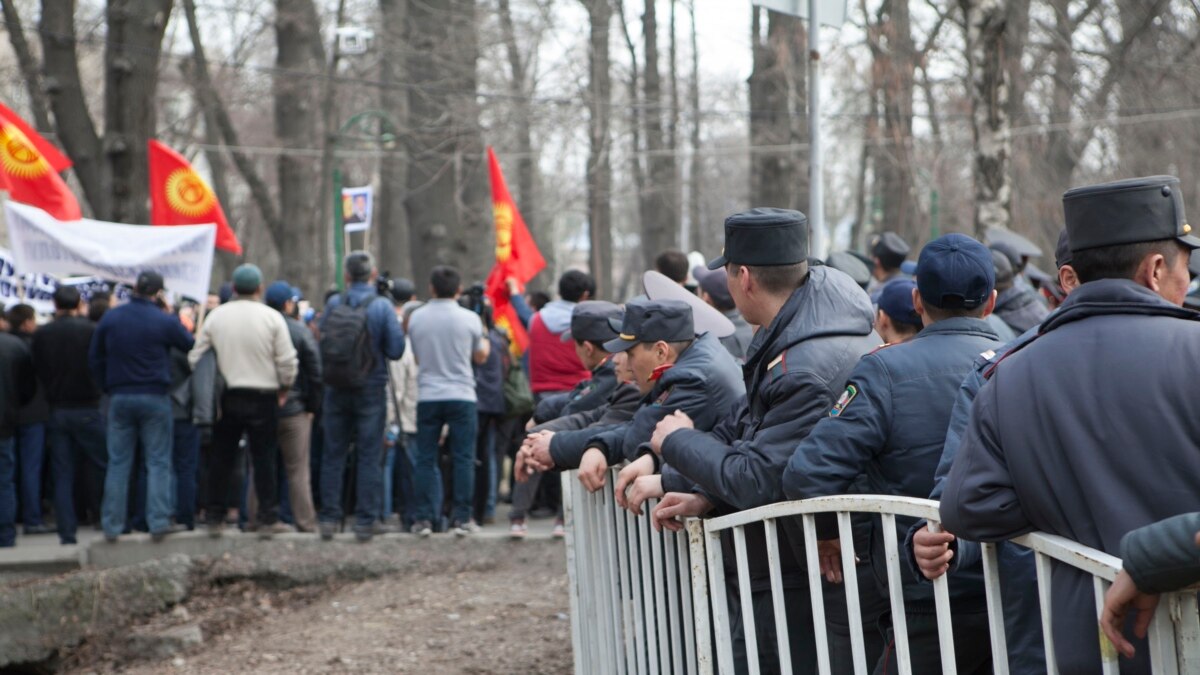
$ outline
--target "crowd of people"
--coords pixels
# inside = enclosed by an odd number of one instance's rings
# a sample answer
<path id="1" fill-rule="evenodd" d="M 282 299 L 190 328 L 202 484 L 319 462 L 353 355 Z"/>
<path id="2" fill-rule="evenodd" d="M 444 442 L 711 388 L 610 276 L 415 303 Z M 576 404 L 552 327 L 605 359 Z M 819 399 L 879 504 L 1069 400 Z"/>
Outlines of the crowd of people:
<path id="1" fill-rule="evenodd" d="M 75 543 L 78 523 L 98 523 L 109 542 L 134 529 L 157 540 L 200 524 L 216 537 L 232 524 L 265 537 L 298 529 L 330 539 L 347 521 L 360 542 L 389 531 L 476 533 L 508 492 L 510 536 L 524 538 L 531 513 L 557 514 L 555 535 L 563 532 L 558 472 L 575 468 L 583 488 L 597 490 L 613 479 L 617 504 L 639 515 L 652 498 L 654 526 L 678 530 L 684 517 L 710 517 L 790 499 L 857 493 L 940 499 L 944 530 L 902 516 L 895 519 L 905 562 L 901 575 L 913 672 L 941 672 L 931 579 L 949 575 L 958 671 L 991 672 L 991 647 L 979 544 L 1041 529 L 1117 555 L 1124 544 L 1137 565 L 1113 585 L 1102 628 L 1127 658 L 1121 672 L 1147 673 L 1144 615 L 1154 593 L 1200 578 L 1178 570 L 1200 567 L 1188 536 L 1198 527 L 1193 516 L 1130 534 L 1157 521 L 1200 510 L 1200 420 L 1189 414 L 1191 380 L 1183 364 L 1200 349 L 1200 313 L 1186 306 L 1199 239 L 1191 235 L 1177 178 L 1152 176 L 1066 192 L 1053 276 L 1036 269 L 1027 252 L 955 233 L 936 237 L 913 256 L 909 243 L 890 231 L 875 237 L 867 254 L 836 252 L 821 260 L 810 256 L 807 218 L 797 211 L 760 207 L 727 218 L 722 255 L 694 269 L 679 250 L 661 253 L 654 266 L 683 292 L 636 297 L 620 305 L 596 299 L 595 280 L 578 269 L 561 275 L 555 300 L 508 282 L 508 299 L 528 336 L 528 349 L 517 355 L 481 285 L 466 288 L 454 267 L 434 267 L 424 302 L 411 281 L 381 277 L 364 251 L 345 258 L 345 286 L 315 312 L 286 280 L 266 285 L 257 266 L 241 265 L 203 313 L 167 304 L 161 275 L 142 272 L 129 302 L 113 307 L 64 285 L 55 292 L 55 318 L 39 327 L 32 308 L 12 307 L 0 345 L 0 545 L 12 546 L 18 521 L 26 534 L 48 531 L 42 508 L 51 500 L 61 543 Z M 778 529 L 783 599 L 773 597 L 764 529 L 749 528 L 745 541 L 761 671 L 779 671 L 775 617 L 783 606 L 794 672 L 815 672 L 817 662 L 804 535 L 797 523 L 784 520 Z M 865 646 L 875 672 L 897 671 L 882 520 L 863 514 L 852 521 Z M 1039 673 L 1047 669 L 1032 557 L 1026 549 L 1004 543 L 999 550 L 1010 672 Z M 1063 566 L 1053 570 L 1058 672 L 1088 673 L 1099 669 L 1094 590 L 1087 575 Z M 853 670 L 837 522 L 816 519 L 834 673 Z M 734 654 L 740 673 L 749 659 L 735 573 L 728 573 Z M 1167 539 L 1171 559 L 1156 567 L 1154 543 Z M 1139 612 L 1131 637 L 1123 622 L 1132 608 Z M 712 332 L 714 315 L 731 328 Z"/>

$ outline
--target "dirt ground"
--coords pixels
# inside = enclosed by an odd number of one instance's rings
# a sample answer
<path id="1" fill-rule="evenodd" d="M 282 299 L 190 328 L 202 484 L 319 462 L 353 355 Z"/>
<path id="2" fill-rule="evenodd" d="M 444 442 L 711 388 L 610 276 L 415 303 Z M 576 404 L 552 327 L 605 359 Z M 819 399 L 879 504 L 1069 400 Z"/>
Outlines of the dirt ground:
<path id="1" fill-rule="evenodd" d="M 187 674 L 232 673 L 503 673 L 568 673 L 572 667 L 566 570 L 561 548 L 552 554 L 518 562 L 502 562 L 488 570 L 405 573 L 361 582 L 276 590 L 265 589 L 247 581 L 201 592 L 142 630 L 197 623 L 203 631 L 203 643 L 179 655 L 153 660 L 140 659 L 127 648 L 94 645 L 73 655 L 67 673 Z"/>

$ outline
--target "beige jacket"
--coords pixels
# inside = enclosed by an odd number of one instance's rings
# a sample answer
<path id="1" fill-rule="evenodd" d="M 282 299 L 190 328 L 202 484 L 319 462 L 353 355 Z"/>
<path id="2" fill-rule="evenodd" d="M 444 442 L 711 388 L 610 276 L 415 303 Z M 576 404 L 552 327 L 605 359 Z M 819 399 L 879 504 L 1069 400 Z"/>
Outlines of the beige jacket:
<path id="1" fill-rule="evenodd" d="M 194 347 L 189 354 L 189 362 L 193 369 L 207 349 L 215 349 L 218 367 L 227 387 L 233 389 L 279 390 L 290 387 L 297 375 L 298 358 L 283 317 L 279 312 L 256 300 L 240 299 L 226 303 L 213 310 L 204 321 Z"/>

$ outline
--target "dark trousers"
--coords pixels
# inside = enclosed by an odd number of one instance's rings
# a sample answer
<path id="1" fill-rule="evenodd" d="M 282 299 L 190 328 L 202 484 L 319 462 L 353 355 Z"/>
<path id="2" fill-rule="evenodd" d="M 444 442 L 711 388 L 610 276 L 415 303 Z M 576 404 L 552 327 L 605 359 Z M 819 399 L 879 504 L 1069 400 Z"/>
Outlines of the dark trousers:
<path id="1" fill-rule="evenodd" d="M 992 667 L 988 618 L 985 611 L 969 612 L 956 611 L 952 609 L 956 670 L 965 675 L 985 675 L 992 672 Z M 906 622 L 908 634 L 910 657 L 913 673 L 941 673 L 942 669 L 936 614 L 932 607 L 921 610 L 906 606 Z M 899 672 L 893 630 L 890 624 L 890 614 L 884 619 L 886 644 L 885 653 L 874 669 L 874 675 L 888 675 Z"/>
<path id="2" fill-rule="evenodd" d="M 77 483 L 85 508 L 98 518 L 103 492 L 107 461 L 104 420 L 99 408 L 55 408 L 51 410 L 48 426 L 48 442 L 54 486 L 54 501 L 59 538 L 62 543 L 75 543 L 77 528 L 75 496 Z"/>
<path id="3" fill-rule="evenodd" d="M 21 521 L 25 527 L 41 526 L 43 522 L 42 515 L 42 489 L 46 450 L 45 447 L 46 425 L 44 421 L 18 425 L 15 439 L 19 470 L 19 486 Z"/>
<path id="4" fill-rule="evenodd" d="M 500 414 L 486 413 L 478 413 L 473 504 L 473 512 L 475 520 L 481 523 L 485 517 L 494 514 L 488 512 L 489 504 L 494 511 L 494 492 L 497 479 L 497 460 L 494 452 L 498 426 L 504 417 Z"/>
<path id="5" fill-rule="evenodd" d="M 352 441 L 356 452 L 355 514 L 356 518 L 354 528 L 361 531 L 371 529 L 380 514 L 383 484 L 383 446 L 386 421 L 386 391 L 383 385 L 344 390 L 328 388 L 325 393 L 323 420 L 325 439 L 321 464 L 319 521 L 340 523 L 343 517 L 342 496 L 344 474 Z"/>
<path id="6" fill-rule="evenodd" d="M 176 419 L 174 424 L 172 465 L 175 482 L 175 519 L 178 524 L 186 526 L 189 530 L 194 528 L 197 504 L 199 451 L 200 439 L 198 430 L 189 419 Z"/>
<path id="7" fill-rule="evenodd" d="M 440 505 L 434 503 L 437 490 L 436 485 L 441 479 L 438 467 L 439 439 L 443 425 L 448 427 L 448 444 L 452 458 L 453 506 L 452 521 L 464 523 L 471 518 L 474 475 L 474 456 L 477 420 L 475 401 L 418 401 L 417 412 L 418 416 L 417 447 L 414 464 L 414 479 L 417 502 L 415 518 L 419 521 L 433 521 L 440 513 Z"/>
<path id="8" fill-rule="evenodd" d="M 242 389 L 226 390 L 222 398 L 222 418 L 214 425 L 212 449 L 208 460 L 209 496 L 210 502 L 206 510 L 206 517 L 209 523 L 221 522 L 227 508 L 238 506 L 238 502 L 231 502 L 228 497 L 234 488 L 231 484 L 241 436 L 246 434 L 254 470 L 255 487 L 260 503 L 257 517 L 261 525 L 270 525 L 277 522 L 279 506 L 276 467 L 278 454 L 277 433 L 278 403 L 276 393 Z"/>
<path id="9" fill-rule="evenodd" d="M 15 457 L 15 444 L 12 436 L 5 438 L 0 438 L 0 547 L 11 547 L 15 545 L 16 486 L 15 481 L 16 462 Z"/>

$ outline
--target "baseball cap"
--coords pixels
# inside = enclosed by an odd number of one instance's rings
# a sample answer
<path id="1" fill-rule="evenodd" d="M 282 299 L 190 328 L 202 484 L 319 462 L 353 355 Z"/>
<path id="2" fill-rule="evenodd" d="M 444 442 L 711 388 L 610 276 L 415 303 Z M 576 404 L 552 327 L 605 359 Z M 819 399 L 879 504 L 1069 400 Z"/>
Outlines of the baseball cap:
<path id="1" fill-rule="evenodd" d="M 264 303 L 276 309 L 282 309 L 285 303 L 290 300 L 297 300 L 301 296 L 297 289 L 286 282 L 282 280 L 277 280 L 267 287 L 264 297 Z"/>
<path id="2" fill-rule="evenodd" d="M 928 243 L 920 253 L 916 281 L 922 300 L 929 305 L 940 308 L 953 308 L 974 309 L 985 303 L 994 289 L 995 275 L 992 254 L 983 244 L 968 236 L 952 232 Z"/>
<path id="3" fill-rule="evenodd" d="M 923 323 L 920 316 L 915 310 L 912 297 L 912 290 L 916 287 L 916 283 L 909 279 L 894 279 L 883 286 L 879 297 L 878 306 L 893 322 L 921 327 Z"/>
<path id="4" fill-rule="evenodd" d="M 153 270 L 143 270 L 137 277 L 135 285 L 135 292 L 141 295 L 149 296 L 154 295 L 163 290 L 164 286 L 164 280 L 161 274 Z"/>

